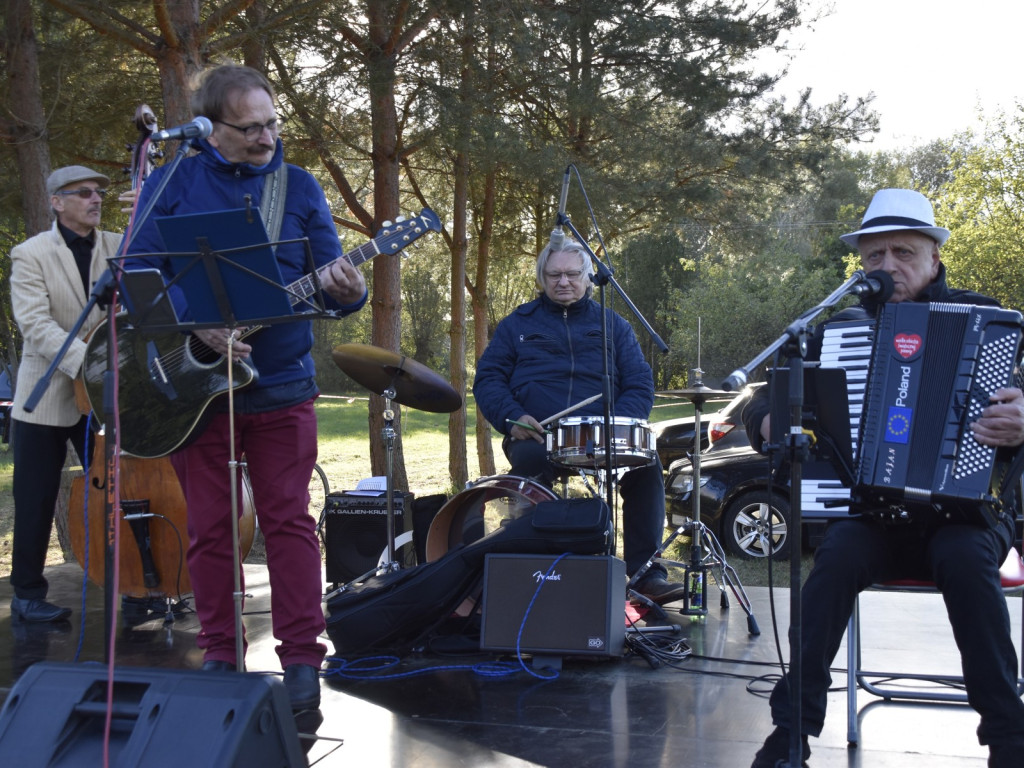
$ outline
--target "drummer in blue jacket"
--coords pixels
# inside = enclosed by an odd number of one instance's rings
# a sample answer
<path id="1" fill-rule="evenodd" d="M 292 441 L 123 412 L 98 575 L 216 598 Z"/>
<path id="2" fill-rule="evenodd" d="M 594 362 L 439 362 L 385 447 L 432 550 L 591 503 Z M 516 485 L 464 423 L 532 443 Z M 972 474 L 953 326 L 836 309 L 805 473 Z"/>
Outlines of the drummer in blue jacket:
<path id="1" fill-rule="evenodd" d="M 498 324 L 492 338 L 479 360 L 473 390 L 478 407 L 489 422 L 504 435 L 503 449 L 511 464 L 510 474 L 530 478 L 551 486 L 560 468 L 550 459 L 543 421 L 589 399 L 593 401 L 573 411 L 564 418 L 592 421 L 603 416 L 604 355 L 602 341 L 602 313 L 600 305 L 591 298 L 593 266 L 589 255 L 580 244 L 568 239 L 554 251 L 550 243 L 541 251 L 536 264 L 536 280 L 542 291 L 537 298 L 518 307 Z M 654 450 L 647 460 L 625 472 L 617 482 L 623 508 L 624 561 L 630 577 L 643 567 L 661 545 L 665 524 L 665 505 L 661 464 Z M 623 318 L 608 309 L 607 320 L 611 377 L 613 435 L 620 424 L 643 421 L 644 428 L 654 400 L 653 375 L 632 329 Z M 669 582 L 664 567 L 655 563 L 632 588 L 659 605 L 681 599 L 685 593 L 683 585 Z M 601 421 L 596 422 L 596 432 L 588 432 L 601 447 Z"/>

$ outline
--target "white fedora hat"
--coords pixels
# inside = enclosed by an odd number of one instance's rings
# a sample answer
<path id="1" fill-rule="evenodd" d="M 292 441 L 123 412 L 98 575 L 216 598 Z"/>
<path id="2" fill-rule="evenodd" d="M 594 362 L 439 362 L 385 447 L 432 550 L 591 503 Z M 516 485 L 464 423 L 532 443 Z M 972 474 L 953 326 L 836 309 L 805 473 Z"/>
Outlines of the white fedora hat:
<path id="1" fill-rule="evenodd" d="M 856 249 L 861 235 L 891 231 L 910 230 L 922 232 L 943 245 L 951 234 L 949 230 L 935 225 L 934 213 L 930 201 L 922 194 L 913 190 L 903 189 L 883 189 L 876 192 L 869 205 L 859 230 L 840 236 L 841 241 Z"/>

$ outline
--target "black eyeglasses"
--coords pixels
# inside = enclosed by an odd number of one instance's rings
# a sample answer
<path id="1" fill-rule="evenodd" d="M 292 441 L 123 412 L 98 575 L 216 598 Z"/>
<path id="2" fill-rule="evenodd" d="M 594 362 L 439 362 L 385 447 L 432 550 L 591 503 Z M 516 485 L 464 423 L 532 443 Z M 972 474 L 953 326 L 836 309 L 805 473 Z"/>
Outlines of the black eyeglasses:
<path id="1" fill-rule="evenodd" d="M 262 125 L 258 123 L 242 127 L 220 120 L 214 121 L 243 133 L 246 140 L 250 142 L 256 141 L 262 134 L 264 130 L 269 131 L 272 135 L 276 134 L 278 127 L 278 120 L 275 118 Z"/>
<path id="2" fill-rule="evenodd" d="M 103 188 L 79 188 L 72 190 L 60 190 L 55 193 L 56 194 L 64 196 L 70 196 L 74 195 L 86 200 L 90 199 L 94 194 L 98 195 L 101 199 L 106 195 L 107 190 Z"/>

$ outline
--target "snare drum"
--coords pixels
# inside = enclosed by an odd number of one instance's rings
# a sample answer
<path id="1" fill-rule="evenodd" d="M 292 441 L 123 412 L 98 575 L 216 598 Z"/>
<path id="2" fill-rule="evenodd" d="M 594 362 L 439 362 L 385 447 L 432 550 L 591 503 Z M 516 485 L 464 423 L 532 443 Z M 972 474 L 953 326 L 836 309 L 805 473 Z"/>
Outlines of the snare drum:
<path id="1" fill-rule="evenodd" d="M 459 545 L 468 544 L 481 538 L 490 530 L 495 530 L 501 519 L 512 519 L 520 516 L 525 508 L 533 506 L 540 502 L 559 498 L 552 490 L 534 480 L 510 475 L 499 475 L 480 479 L 453 497 L 441 507 L 431 522 L 426 540 L 425 555 L 428 562 L 436 560 Z"/>
<path id="2" fill-rule="evenodd" d="M 552 462 L 563 467 L 585 467 L 606 469 L 604 419 L 596 416 L 562 418 L 547 436 L 547 451 Z M 653 464 L 656 458 L 656 440 L 646 420 L 616 417 L 612 419 L 610 434 L 615 467 L 641 467 Z"/>

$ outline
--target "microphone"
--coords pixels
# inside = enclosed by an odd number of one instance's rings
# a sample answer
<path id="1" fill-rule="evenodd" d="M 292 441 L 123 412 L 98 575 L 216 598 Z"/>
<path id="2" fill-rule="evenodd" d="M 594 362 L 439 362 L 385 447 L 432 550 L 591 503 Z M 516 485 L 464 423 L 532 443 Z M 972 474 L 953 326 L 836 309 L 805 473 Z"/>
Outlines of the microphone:
<path id="1" fill-rule="evenodd" d="M 890 274 L 882 270 L 875 270 L 866 274 L 860 269 L 861 281 L 851 288 L 851 293 L 870 299 L 873 303 L 884 304 L 891 298 L 895 290 L 895 284 Z"/>
<path id="2" fill-rule="evenodd" d="M 556 219 L 556 223 L 551 235 L 549 243 L 549 253 L 553 253 L 559 251 L 564 243 L 565 237 L 562 223 L 565 213 L 570 177 L 571 164 L 566 169 L 561 190 L 558 212 Z"/>
<path id="3" fill-rule="evenodd" d="M 195 138 L 206 138 L 211 135 L 213 127 L 211 122 L 206 116 L 197 116 L 189 123 L 176 127 L 154 132 L 150 137 L 150 141 L 189 140 Z"/>

